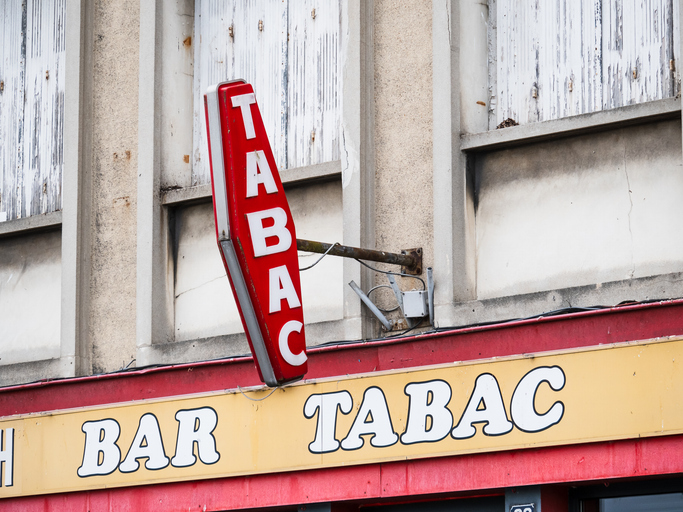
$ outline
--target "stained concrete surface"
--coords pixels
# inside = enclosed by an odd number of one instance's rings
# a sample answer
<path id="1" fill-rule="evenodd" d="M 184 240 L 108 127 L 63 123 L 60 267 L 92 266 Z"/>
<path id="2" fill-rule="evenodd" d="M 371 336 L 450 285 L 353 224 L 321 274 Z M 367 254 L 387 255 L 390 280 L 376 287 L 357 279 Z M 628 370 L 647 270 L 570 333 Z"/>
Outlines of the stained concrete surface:
<path id="1" fill-rule="evenodd" d="M 375 198 L 375 225 L 376 245 L 378 249 L 394 252 L 410 248 L 423 247 L 423 269 L 433 264 L 432 122 L 432 2 L 412 1 L 389 1 L 379 0 L 375 2 L 374 21 L 374 91 L 375 113 L 374 139 L 376 157 Z M 401 286 L 408 289 L 421 287 L 414 279 L 405 279 Z M 385 300 L 379 299 L 383 306 L 395 305 L 395 300 L 391 294 Z M 377 276 L 377 283 L 389 284 L 383 276 Z"/>
<path id="2" fill-rule="evenodd" d="M 92 227 L 90 297 L 88 313 L 88 340 L 92 348 L 92 373 L 99 373 L 120 369 L 135 359 L 136 347 L 135 319 L 136 263 L 136 223 L 138 90 L 139 2 L 135 0 L 98 0 L 94 3 L 92 52 L 93 60 L 92 80 L 94 84 L 92 103 L 92 212 Z"/>

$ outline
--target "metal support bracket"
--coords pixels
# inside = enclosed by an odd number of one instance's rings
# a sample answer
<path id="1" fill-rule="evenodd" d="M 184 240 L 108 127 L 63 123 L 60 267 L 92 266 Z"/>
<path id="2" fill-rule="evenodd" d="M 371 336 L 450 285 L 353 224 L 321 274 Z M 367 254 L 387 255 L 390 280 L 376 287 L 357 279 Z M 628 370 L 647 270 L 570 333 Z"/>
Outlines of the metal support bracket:
<path id="1" fill-rule="evenodd" d="M 432 267 L 428 267 L 427 269 L 428 289 L 427 287 L 428 295 L 428 301 L 430 324 L 432 327 L 436 327 L 434 324 L 434 283 Z"/>
<path id="2" fill-rule="evenodd" d="M 403 255 L 408 255 L 412 257 L 415 262 L 415 266 L 402 266 L 401 271 L 403 273 L 413 275 L 422 275 L 422 258 L 423 252 L 422 248 L 414 248 L 412 249 L 402 250 L 401 253 Z"/>
<path id="3" fill-rule="evenodd" d="M 391 331 L 393 327 L 394 323 L 392 320 L 387 319 L 377 307 L 369 298 L 358 286 L 354 281 L 350 281 L 349 285 L 362 301 L 382 324 L 387 331 Z"/>
<path id="4" fill-rule="evenodd" d="M 402 266 L 402 272 L 411 275 L 420 275 L 422 272 L 422 248 L 404 250 L 400 254 L 368 249 L 359 248 L 335 244 L 331 244 L 322 242 L 297 239 L 297 249 L 301 251 L 332 255 L 337 256 L 384 263 Z"/>
<path id="5" fill-rule="evenodd" d="M 387 274 L 388 279 L 395 296 L 401 312 L 403 316 L 406 321 L 408 328 L 412 328 L 415 324 L 413 320 L 407 317 L 405 313 L 403 300 L 403 296 L 394 278 L 391 274 Z"/>

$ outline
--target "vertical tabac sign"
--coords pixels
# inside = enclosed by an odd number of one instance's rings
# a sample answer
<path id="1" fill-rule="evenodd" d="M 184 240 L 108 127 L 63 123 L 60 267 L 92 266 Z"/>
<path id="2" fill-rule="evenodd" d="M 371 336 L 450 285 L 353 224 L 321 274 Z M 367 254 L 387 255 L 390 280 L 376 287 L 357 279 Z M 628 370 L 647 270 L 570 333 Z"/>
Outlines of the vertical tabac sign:
<path id="1" fill-rule="evenodd" d="M 237 303 L 248 340 L 262 380 L 271 387 L 301 378 L 307 372 L 307 362 L 295 228 L 252 87 L 242 80 L 218 84 L 209 88 L 205 98 L 215 217 L 218 243 Z"/>

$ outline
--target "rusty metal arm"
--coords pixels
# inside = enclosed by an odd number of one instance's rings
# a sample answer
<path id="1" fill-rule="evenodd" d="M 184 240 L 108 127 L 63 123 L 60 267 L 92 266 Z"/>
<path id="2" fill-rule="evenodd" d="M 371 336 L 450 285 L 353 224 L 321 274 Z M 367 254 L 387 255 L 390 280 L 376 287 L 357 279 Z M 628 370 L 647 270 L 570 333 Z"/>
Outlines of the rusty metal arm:
<path id="1" fill-rule="evenodd" d="M 400 254 L 382 251 L 359 248 L 335 244 L 331 244 L 322 242 L 297 239 L 297 249 L 301 251 L 317 253 L 322 254 L 326 253 L 330 255 L 357 259 L 391 264 L 396 265 L 402 265 L 404 273 L 408 273 L 414 275 L 418 275 L 422 273 L 422 249 L 412 249 L 404 251 Z"/>

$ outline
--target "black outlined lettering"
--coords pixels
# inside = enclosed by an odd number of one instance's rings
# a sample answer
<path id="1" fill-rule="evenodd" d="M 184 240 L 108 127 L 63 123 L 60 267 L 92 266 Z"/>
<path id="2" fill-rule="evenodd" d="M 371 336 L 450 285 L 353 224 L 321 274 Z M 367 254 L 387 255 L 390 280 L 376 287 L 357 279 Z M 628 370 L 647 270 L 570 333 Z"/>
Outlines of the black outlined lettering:
<path id="1" fill-rule="evenodd" d="M 481 423 L 486 423 L 482 429 L 483 433 L 488 436 L 496 436 L 505 434 L 511 431 L 514 424 L 508 420 L 499 386 L 495 377 L 487 372 L 478 376 L 475 382 L 475 386 L 465 410 L 462 415 L 458 424 L 450 434 L 456 439 L 465 439 L 473 437 L 476 433 L 476 429 L 472 424 Z M 483 402 L 483 408 L 479 407 Z"/>
<path id="2" fill-rule="evenodd" d="M 309 396 L 304 405 L 304 415 L 308 420 L 317 414 L 316 434 L 314 440 L 309 444 L 308 448 L 311 453 L 328 453 L 333 452 L 339 449 L 340 443 L 336 438 L 336 429 L 337 411 L 340 410 L 343 414 L 347 414 L 351 412 L 353 405 L 353 401 L 351 395 L 348 391 L 341 391 L 332 393 L 316 394 Z"/>
<path id="3" fill-rule="evenodd" d="M 99 475 L 107 475 L 113 473 L 118 467 L 120 460 L 121 452 L 117 444 L 121 431 L 119 423 L 113 419 L 104 419 L 102 420 L 85 422 L 80 429 L 86 434 L 82 466 L 77 469 L 77 475 L 81 478 Z"/>
<path id="4" fill-rule="evenodd" d="M 564 404 L 560 401 L 555 402 L 547 412 L 542 414 L 538 413 L 535 406 L 535 399 L 538 389 L 543 382 L 547 382 L 553 391 L 560 391 L 566 383 L 566 378 L 562 369 L 558 366 L 551 367 L 538 367 L 527 373 L 520 381 L 514 391 L 511 402 L 511 416 L 516 427 L 523 432 L 533 433 L 542 431 L 560 422 L 564 413 Z"/>
<path id="5" fill-rule="evenodd" d="M 212 407 L 205 407 L 194 409 L 177 411 L 174 418 L 179 422 L 175 456 L 171 460 L 172 467 L 188 467 L 195 464 L 197 458 L 194 454 L 195 444 L 201 462 L 208 465 L 218 462 L 220 455 L 216 449 L 216 441 L 213 434 L 218 422 L 218 415 Z"/>
<path id="6" fill-rule="evenodd" d="M 452 391 L 448 383 L 442 380 L 434 380 L 425 382 L 407 384 L 403 392 L 410 397 L 406 430 L 401 436 L 401 443 L 405 445 L 427 442 L 437 442 L 447 437 L 453 426 L 453 415 L 447 407 L 452 397 Z"/>
<path id="7" fill-rule="evenodd" d="M 165 452 L 159 424 L 155 415 L 151 413 L 146 413 L 140 419 L 138 428 L 135 436 L 126 456 L 119 466 L 119 470 L 124 473 L 128 473 L 138 471 L 140 465 L 137 459 L 146 458 L 145 467 L 148 470 L 159 470 L 167 467 L 170 461 Z"/>
<path id="8" fill-rule="evenodd" d="M 378 387 L 373 386 L 365 390 L 362 403 L 347 436 L 341 441 L 342 450 L 356 450 L 361 448 L 365 442 L 361 435 L 371 435 L 370 444 L 374 447 L 386 447 L 395 444 L 398 440 L 398 435 L 394 432 L 384 392 Z"/>
<path id="9" fill-rule="evenodd" d="M 0 479 L 0 487 L 4 484 L 5 487 L 12 487 L 14 479 L 14 428 L 9 428 L 5 429 L 0 429 L 0 477 L 3 473 L 3 465 L 4 467 L 4 479 Z"/>

